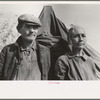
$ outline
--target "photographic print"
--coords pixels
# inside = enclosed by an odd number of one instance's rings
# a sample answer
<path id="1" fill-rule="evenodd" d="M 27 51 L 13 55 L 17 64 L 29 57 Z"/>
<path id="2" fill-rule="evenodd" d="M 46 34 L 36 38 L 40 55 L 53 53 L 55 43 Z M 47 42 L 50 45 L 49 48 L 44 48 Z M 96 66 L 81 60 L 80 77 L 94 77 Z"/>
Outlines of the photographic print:
<path id="1" fill-rule="evenodd" d="M 52 2 L 46 1 L 26 1 L 22 2 L 14 1 L 0 2 L 0 87 L 2 91 L 0 98 L 16 98 L 14 99 L 21 98 L 27 98 L 31 99 L 36 98 L 72 98 L 70 99 L 77 98 L 99 98 L 99 91 L 100 69 L 100 47 L 99 45 L 100 41 L 99 36 L 100 38 L 99 30 L 100 32 L 100 2 L 81 2 L 67 1 L 63 2 L 59 1 L 50 1 Z M 8 89 L 10 91 L 8 94 Z"/>

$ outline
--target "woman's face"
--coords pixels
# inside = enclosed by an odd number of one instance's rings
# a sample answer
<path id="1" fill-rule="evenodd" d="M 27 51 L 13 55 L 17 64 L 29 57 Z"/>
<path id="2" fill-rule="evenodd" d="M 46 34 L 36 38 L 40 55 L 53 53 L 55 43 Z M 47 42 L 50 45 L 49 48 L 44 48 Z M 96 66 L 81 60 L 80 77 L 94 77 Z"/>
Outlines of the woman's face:
<path id="1" fill-rule="evenodd" d="M 75 48 L 80 49 L 84 48 L 85 43 L 86 45 L 86 39 L 87 41 L 86 36 L 86 35 L 84 31 L 82 30 L 84 29 L 77 29 L 76 31 L 75 29 L 70 38 L 71 40 L 72 46 Z"/>

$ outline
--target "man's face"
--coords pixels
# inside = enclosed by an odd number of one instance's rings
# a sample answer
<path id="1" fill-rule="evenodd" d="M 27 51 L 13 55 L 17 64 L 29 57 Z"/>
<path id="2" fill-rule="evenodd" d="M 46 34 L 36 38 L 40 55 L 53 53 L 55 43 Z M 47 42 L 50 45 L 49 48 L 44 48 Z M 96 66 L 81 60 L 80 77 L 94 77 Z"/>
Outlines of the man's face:
<path id="1" fill-rule="evenodd" d="M 19 31 L 23 38 L 29 41 L 34 41 L 36 39 L 38 30 L 38 27 L 33 25 L 29 25 L 25 23 L 24 23 L 20 30 Z"/>
<path id="2" fill-rule="evenodd" d="M 84 29 L 76 29 L 78 30 L 74 30 L 74 32 L 72 34 L 71 41 L 74 48 L 76 48 L 80 49 L 84 48 L 84 46 L 86 43 L 86 35 L 84 31 L 82 30 Z"/>

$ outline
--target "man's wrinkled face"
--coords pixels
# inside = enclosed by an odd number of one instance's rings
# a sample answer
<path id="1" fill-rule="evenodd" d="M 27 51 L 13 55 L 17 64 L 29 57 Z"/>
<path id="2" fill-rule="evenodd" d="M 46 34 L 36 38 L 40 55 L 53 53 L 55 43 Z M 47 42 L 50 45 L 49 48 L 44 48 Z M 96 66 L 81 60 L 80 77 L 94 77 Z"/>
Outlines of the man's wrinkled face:
<path id="1" fill-rule="evenodd" d="M 27 40 L 30 41 L 34 41 L 36 39 L 38 30 L 38 27 L 33 25 L 29 25 L 25 23 L 24 23 L 22 27 L 21 27 L 19 31 L 22 37 Z"/>
<path id="2" fill-rule="evenodd" d="M 85 43 L 86 45 L 86 39 L 87 41 L 86 36 L 86 35 L 83 29 L 75 29 L 77 30 L 73 30 L 71 39 L 72 45 L 75 49 L 76 48 L 80 49 L 84 48 Z"/>

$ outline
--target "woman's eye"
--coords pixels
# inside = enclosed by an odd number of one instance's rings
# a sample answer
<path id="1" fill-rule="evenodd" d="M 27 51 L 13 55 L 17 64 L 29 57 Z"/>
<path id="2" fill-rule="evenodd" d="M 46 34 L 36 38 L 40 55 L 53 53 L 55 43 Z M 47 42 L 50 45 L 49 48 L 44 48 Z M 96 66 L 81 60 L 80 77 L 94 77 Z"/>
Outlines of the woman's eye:
<path id="1" fill-rule="evenodd" d="M 79 36 L 75 35 L 73 37 L 75 38 Z"/>
<path id="2" fill-rule="evenodd" d="M 84 34 L 82 34 L 82 37 L 86 37 L 86 35 Z"/>

